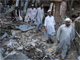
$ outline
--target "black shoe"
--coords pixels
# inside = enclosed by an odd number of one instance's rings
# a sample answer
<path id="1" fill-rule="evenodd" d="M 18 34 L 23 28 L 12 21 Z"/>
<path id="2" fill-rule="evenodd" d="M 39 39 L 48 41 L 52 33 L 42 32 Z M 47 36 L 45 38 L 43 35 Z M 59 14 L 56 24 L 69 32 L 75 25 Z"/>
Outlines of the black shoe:
<path id="1" fill-rule="evenodd" d="M 47 40 L 47 43 L 49 43 L 49 40 Z"/>
<path id="2" fill-rule="evenodd" d="M 41 32 L 41 30 L 37 30 L 40 32 Z"/>
<path id="3" fill-rule="evenodd" d="M 58 55 L 58 52 L 55 52 L 56 55 Z"/>
<path id="4" fill-rule="evenodd" d="M 50 43 L 54 43 L 51 39 L 50 42 Z"/>

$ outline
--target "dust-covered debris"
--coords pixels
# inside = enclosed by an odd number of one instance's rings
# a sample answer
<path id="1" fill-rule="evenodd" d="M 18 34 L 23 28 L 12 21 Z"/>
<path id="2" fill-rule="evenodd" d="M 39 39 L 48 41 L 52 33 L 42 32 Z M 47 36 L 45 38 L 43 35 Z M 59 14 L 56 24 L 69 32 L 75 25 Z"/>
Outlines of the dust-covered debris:
<path id="1" fill-rule="evenodd" d="M 16 55 L 20 52 L 23 54 L 29 57 L 29 58 L 32 58 L 32 59 L 42 59 L 45 56 L 46 52 L 45 51 L 46 51 L 46 48 L 48 52 L 50 52 L 50 55 L 53 56 L 54 53 L 51 52 L 55 52 L 56 44 L 54 43 L 54 46 L 51 48 L 51 47 L 49 47 L 49 44 L 46 43 L 45 40 L 42 40 L 38 34 L 38 36 L 36 36 L 36 33 L 32 33 L 32 30 L 26 32 L 18 31 L 18 30 L 11 30 L 12 34 L 4 44 L 2 44 L 2 48 L 4 49 L 2 50 L 3 53 L 5 58 L 6 57 L 7 58 L 8 56 L 10 56 L 10 55 L 14 55 L 14 54 Z M 34 38 L 34 37 L 36 37 Z M 42 34 L 42 33 L 41 33 Z M 44 34 L 43 34 L 44 35 Z M 37 38 L 38 37 L 38 38 Z M 48 49 L 47 48 L 48 48 Z"/>

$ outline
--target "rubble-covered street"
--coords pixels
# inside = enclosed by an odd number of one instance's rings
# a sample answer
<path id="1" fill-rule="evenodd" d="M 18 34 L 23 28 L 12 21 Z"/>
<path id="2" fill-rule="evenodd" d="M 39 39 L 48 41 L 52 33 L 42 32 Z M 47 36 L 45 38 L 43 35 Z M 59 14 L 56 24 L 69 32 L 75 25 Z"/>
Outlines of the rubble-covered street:
<path id="1" fill-rule="evenodd" d="M 20 5 L 18 8 L 16 2 L 17 4 L 18 0 L 12 0 L 12 2 L 7 0 L 1 0 L 0 3 L 0 60 L 62 60 L 61 57 L 61 50 L 56 56 L 56 48 L 58 43 L 57 42 L 57 31 L 60 25 L 61 25 L 65 22 L 63 21 L 64 17 L 60 15 L 60 5 L 62 0 L 58 1 L 52 0 L 48 1 L 42 0 L 20 0 Z M 54 39 L 53 38 L 54 43 L 51 43 L 50 40 L 47 44 L 46 36 L 46 32 L 44 26 L 41 28 L 41 31 L 36 31 L 37 24 L 35 21 L 33 25 L 31 25 L 31 20 L 30 22 L 31 18 L 28 16 L 30 15 L 29 12 L 30 7 L 33 2 L 36 8 L 38 7 L 38 6 L 42 1 L 44 5 L 44 12 L 46 17 L 47 13 L 48 8 L 49 8 L 53 11 L 51 11 L 54 16 L 56 24 Z M 67 54 L 66 55 L 65 60 L 80 60 L 80 32 L 79 32 L 80 30 L 80 17 L 79 18 L 79 19 L 75 19 L 77 20 L 75 24 L 76 26 L 76 39 L 75 37 L 76 42 L 72 45 L 70 47 L 70 49 L 69 49 Z M 67 8 L 68 8 L 66 14 L 65 12 L 65 17 L 69 17 L 73 14 L 77 14 L 78 16 L 80 16 L 80 15 L 80 11 L 79 13 L 76 13 L 75 9 L 79 11 L 80 9 L 78 9 L 74 7 L 74 9 L 71 6 L 69 8 L 69 5 Z M 73 5 L 73 0 L 69 1 L 65 1 L 67 2 L 67 5 L 68 3 L 72 2 L 73 6 L 74 6 L 75 2 Z M 70 11 L 70 8 L 71 7 L 72 8 Z M 77 1 L 76 3 L 78 3 Z M 44 18 L 43 20 L 45 20 Z"/>
<path id="2" fill-rule="evenodd" d="M 20 59 L 27 60 L 25 59 L 29 60 L 27 59 L 33 60 L 37 60 L 41 59 L 41 60 L 47 55 L 51 56 L 49 58 L 51 57 L 55 59 L 55 58 L 59 58 L 57 59 L 61 58 L 58 56 L 56 57 L 54 53 L 55 53 L 56 45 L 56 37 L 55 39 L 55 43 L 53 44 L 47 44 L 45 38 L 44 32 L 41 32 L 37 34 L 32 31 L 36 31 L 35 30 L 31 30 L 27 32 L 22 32 L 18 30 L 17 32 L 17 30 L 13 30 L 12 33 L 14 32 L 15 33 L 10 36 L 9 35 L 1 41 L 1 46 L 0 51 L 5 59 L 6 60 L 14 60 L 12 59 L 17 60 L 15 59 L 22 60 Z M 77 60 L 78 54 L 77 56 L 77 52 L 74 48 L 72 49 L 68 52 L 68 54 L 66 58 L 69 60 L 73 59 L 72 60 L 74 59 L 75 60 Z"/>
<path id="3" fill-rule="evenodd" d="M 3 55 L 5 59 L 6 60 L 10 59 L 11 60 L 15 59 L 16 60 L 16 59 L 21 60 L 21 59 L 26 60 L 26 59 L 29 60 L 27 59 L 34 60 L 40 60 L 45 59 L 43 60 L 48 59 L 52 59 L 50 58 L 55 59 L 60 59 L 60 55 L 56 56 L 55 56 L 54 52 L 55 54 L 56 46 L 56 36 L 55 39 L 55 43 L 51 44 L 47 44 L 46 42 L 44 30 L 43 31 L 38 33 L 39 34 L 35 33 L 35 29 L 33 29 L 26 32 L 23 32 L 19 30 L 11 30 L 12 35 L 7 35 L 6 38 L 5 37 L 1 43 L 2 46 L 1 46 L 0 50 Z M 65 57 L 69 60 L 73 59 L 76 60 L 77 60 L 77 56 L 78 56 L 76 51 L 74 47 L 73 49 L 69 49 L 71 50 L 69 51 L 67 57 Z"/>

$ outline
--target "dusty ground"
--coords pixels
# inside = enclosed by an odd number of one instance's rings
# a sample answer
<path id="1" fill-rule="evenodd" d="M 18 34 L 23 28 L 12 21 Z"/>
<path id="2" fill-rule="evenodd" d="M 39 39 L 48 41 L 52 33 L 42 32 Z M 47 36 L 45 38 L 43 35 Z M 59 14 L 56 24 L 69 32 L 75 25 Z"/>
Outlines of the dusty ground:
<path id="1" fill-rule="evenodd" d="M 30 34 L 34 37 L 31 38 L 35 40 L 36 39 L 42 40 L 40 41 L 46 43 L 47 46 L 52 47 L 54 45 L 52 44 L 47 44 L 46 42 L 46 38 L 45 31 L 43 29 L 42 32 L 36 33 L 32 33 Z M 76 52 L 75 45 L 74 47 L 70 49 L 67 56 L 66 57 L 67 60 L 77 60 L 78 55 L 77 54 L 77 50 Z M 16 58 L 19 60 L 23 60 L 21 59 L 26 60 L 27 57 L 25 56 L 20 56 L 22 57 L 18 56 L 14 57 L 15 56 L 11 57 L 13 58 L 9 57 L 6 59 L 4 60 L 16 60 Z M 54 42 L 56 43 L 57 39 L 56 40 L 56 35 L 54 38 Z M 35 31 L 35 29 L 31 30 L 30 31 L 30 32 Z M 20 33 L 22 34 L 26 33 L 24 32 Z M 34 59 L 34 60 L 38 60 L 36 59 Z M 56 29 L 56 31 L 57 31 L 57 30 Z M 59 55 L 60 55 L 60 54 L 59 53 Z M 40 60 L 41 60 L 41 59 L 40 58 Z M 33 60 L 33 59 L 32 59 L 32 60 Z"/>

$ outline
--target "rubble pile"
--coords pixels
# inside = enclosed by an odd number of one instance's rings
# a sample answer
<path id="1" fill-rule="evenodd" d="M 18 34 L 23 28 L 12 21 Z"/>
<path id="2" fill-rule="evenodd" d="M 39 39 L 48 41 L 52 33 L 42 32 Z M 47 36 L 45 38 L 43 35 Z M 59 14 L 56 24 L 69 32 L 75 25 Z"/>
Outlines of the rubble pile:
<path id="1" fill-rule="evenodd" d="M 9 36 L 7 40 L 4 41 L 6 41 L 3 45 L 2 43 L 2 48 L 0 49 L 2 54 L 3 56 L 4 54 L 4 58 L 6 58 L 11 55 L 23 54 L 27 56 L 32 59 L 42 59 L 42 58 L 46 56 L 44 55 L 49 55 L 53 57 L 54 55 L 53 51 L 54 53 L 55 51 L 56 46 L 55 42 L 53 47 L 49 47 L 49 44 L 46 43 L 45 40 L 43 40 L 38 37 L 41 37 L 37 35 L 36 37 L 36 33 L 32 33 L 32 30 L 26 31 L 28 32 L 23 32 L 19 30 L 11 30 L 12 34 L 13 35 Z"/>

